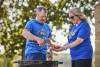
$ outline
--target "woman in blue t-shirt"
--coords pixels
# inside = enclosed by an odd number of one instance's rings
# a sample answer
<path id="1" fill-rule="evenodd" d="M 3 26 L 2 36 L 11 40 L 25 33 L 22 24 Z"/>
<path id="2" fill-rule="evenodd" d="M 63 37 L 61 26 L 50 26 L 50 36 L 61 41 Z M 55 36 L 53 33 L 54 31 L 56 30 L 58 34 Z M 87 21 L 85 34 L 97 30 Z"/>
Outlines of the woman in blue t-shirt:
<path id="1" fill-rule="evenodd" d="M 92 60 L 92 56 L 93 52 L 90 39 L 90 32 L 91 32 L 89 24 L 87 23 L 86 18 L 82 12 L 81 13 L 80 9 L 76 8 L 72 8 L 74 9 L 69 10 L 69 18 L 72 22 L 73 24 L 71 27 L 70 25 L 68 39 L 68 43 L 63 46 L 62 47 L 58 49 L 54 48 L 53 50 L 58 51 L 66 50 L 66 49 L 70 48 L 70 53 L 72 60 L 72 67 L 91 67 Z"/>

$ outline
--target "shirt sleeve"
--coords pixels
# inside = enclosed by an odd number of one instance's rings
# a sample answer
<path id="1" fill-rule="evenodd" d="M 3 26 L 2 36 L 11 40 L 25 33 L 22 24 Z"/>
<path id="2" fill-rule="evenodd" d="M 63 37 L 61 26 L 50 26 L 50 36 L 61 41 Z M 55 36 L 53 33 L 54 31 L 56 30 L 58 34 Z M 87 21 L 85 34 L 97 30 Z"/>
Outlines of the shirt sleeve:
<path id="1" fill-rule="evenodd" d="M 51 30 L 49 26 L 50 25 L 47 25 L 49 30 L 49 34 L 48 38 L 50 38 L 52 35 Z"/>
<path id="2" fill-rule="evenodd" d="M 51 31 L 50 29 L 49 36 L 48 37 L 50 38 L 52 36 Z"/>
<path id="3" fill-rule="evenodd" d="M 30 30 L 28 31 L 32 31 L 32 21 L 28 21 L 26 24 L 25 29 Z"/>
<path id="4" fill-rule="evenodd" d="M 90 37 L 90 29 L 89 24 L 86 24 L 82 25 L 82 27 L 80 29 L 77 37 L 80 38 L 85 39 L 89 37 Z"/>

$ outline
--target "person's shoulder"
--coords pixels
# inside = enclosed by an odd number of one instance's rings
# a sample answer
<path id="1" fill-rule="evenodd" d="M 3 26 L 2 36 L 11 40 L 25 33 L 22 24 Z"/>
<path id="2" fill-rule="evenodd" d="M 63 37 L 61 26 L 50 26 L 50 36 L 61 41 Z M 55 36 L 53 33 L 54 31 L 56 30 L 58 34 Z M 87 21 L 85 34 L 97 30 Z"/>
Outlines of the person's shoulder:
<path id="1" fill-rule="evenodd" d="M 34 19 L 30 19 L 28 22 L 27 20 L 27 24 L 33 24 L 37 21 Z"/>
<path id="2" fill-rule="evenodd" d="M 81 26 L 88 27 L 86 26 L 90 26 L 89 25 L 88 21 L 82 21 L 81 24 Z"/>
<path id="3" fill-rule="evenodd" d="M 73 24 L 69 26 L 69 30 L 71 30 L 74 26 L 74 24 Z"/>
<path id="4" fill-rule="evenodd" d="M 36 19 L 31 19 L 27 22 L 36 22 Z"/>
<path id="5" fill-rule="evenodd" d="M 83 21 L 83 22 L 80 26 L 81 30 L 82 29 L 90 30 L 91 29 L 89 23 L 87 21 Z"/>
<path id="6" fill-rule="evenodd" d="M 45 27 L 49 29 L 50 29 L 50 25 L 48 23 L 44 23 Z"/>
<path id="7" fill-rule="evenodd" d="M 68 27 L 71 28 L 75 26 L 74 24 L 73 24 Z"/>
<path id="8" fill-rule="evenodd" d="M 49 24 L 45 23 L 43 24 L 48 27 L 49 27 Z"/>

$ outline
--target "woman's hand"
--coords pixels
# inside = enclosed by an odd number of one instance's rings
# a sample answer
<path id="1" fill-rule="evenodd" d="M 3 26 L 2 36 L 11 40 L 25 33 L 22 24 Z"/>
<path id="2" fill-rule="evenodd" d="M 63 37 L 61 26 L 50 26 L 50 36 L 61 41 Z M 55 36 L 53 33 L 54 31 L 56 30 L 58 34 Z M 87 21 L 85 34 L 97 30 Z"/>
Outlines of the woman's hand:
<path id="1" fill-rule="evenodd" d="M 57 49 L 52 49 L 57 52 L 65 50 L 65 48 L 63 46 Z"/>
<path id="2" fill-rule="evenodd" d="M 53 50 L 61 48 L 61 46 L 59 45 L 51 44 L 53 45 L 49 46 L 51 51 L 52 50 Z"/>
<path id="3" fill-rule="evenodd" d="M 61 46 L 57 45 L 58 46 L 53 45 L 55 46 L 51 47 L 51 50 L 58 52 L 61 51 L 66 50 L 66 47 L 65 46 Z"/>

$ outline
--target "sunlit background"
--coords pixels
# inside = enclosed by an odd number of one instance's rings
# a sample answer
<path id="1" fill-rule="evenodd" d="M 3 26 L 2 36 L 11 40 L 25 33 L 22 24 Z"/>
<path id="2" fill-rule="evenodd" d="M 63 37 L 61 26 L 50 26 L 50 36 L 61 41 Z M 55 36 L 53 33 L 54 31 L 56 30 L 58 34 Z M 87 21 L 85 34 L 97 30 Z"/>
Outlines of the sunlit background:
<path id="1" fill-rule="evenodd" d="M 63 45 L 68 42 L 67 40 L 69 25 L 70 27 L 70 23 L 69 23 L 67 14 L 69 9 L 73 7 L 78 7 L 87 15 L 89 24 L 91 28 L 91 41 L 94 53 L 95 51 L 95 26 L 94 12 L 94 5 L 100 1 L 96 0 L 81 0 L 77 1 L 71 0 L 46 0 L 48 1 L 44 0 L 1 0 L 0 3 L 0 21 L 0 65 L 2 65 L 2 60 L 10 59 L 10 61 L 22 59 L 21 58 L 21 52 L 24 46 L 23 45 L 25 41 L 24 40 L 21 36 L 21 33 L 27 21 L 35 17 L 35 15 L 32 9 L 36 7 L 36 5 L 42 5 L 47 7 L 48 9 L 48 15 L 47 20 L 49 21 L 49 25 L 52 31 L 52 35 L 53 43 L 56 43 L 60 45 Z M 54 52 L 54 60 L 64 61 L 64 65 L 59 67 L 65 67 L 67 65 L 69 67 L 70 67 L 70 59 L 71 59 L 69 54 L 70 52 L 69 48 L 68 50 L 60 52 Z M 4 63 L 4 66 L 10 63 L 8 62 L 7 61 L 5 65 Z M 8 66 L 11 67 L 16 67 L 16 65 L 12 66 Z M 2 57 L 3 55 L 3 58 L 7 58 L 5 59 L 1 59 Z M 12 60 L 12 56 L 14 59 Z"/>

